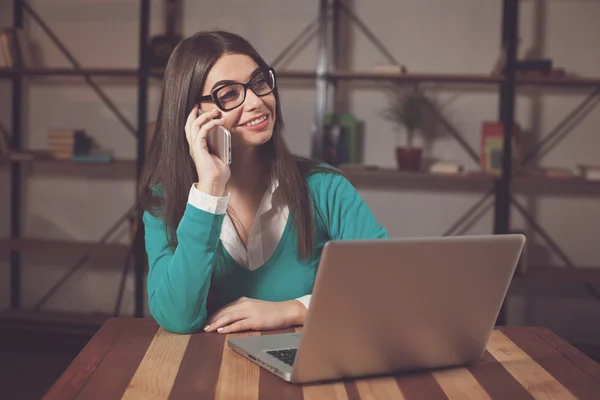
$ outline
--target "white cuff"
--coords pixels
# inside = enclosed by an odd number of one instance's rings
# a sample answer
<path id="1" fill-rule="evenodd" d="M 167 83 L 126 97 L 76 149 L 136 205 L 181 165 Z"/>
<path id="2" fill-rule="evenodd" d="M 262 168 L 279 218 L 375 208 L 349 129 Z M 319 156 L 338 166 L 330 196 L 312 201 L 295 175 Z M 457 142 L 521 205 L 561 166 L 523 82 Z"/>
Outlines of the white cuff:
<path id="1" fill-rule="evenodd" d="M 311 298 L 312 295 L 305 295 L 305 296 L 295 299 L 299 301 L 300 301 L 308 310 L 309 306 Z"/>
<path id="2" fill-rule="evenodd" d="M 194 183 L 190 189 L 188 199 L 188 203 L 197 208 L 204 211 L 215 214 L 225 214 L 226 212 L 230 196 L 228 191 L 227 196 L 221 197 L 213 196 L 199 190 Z"/>

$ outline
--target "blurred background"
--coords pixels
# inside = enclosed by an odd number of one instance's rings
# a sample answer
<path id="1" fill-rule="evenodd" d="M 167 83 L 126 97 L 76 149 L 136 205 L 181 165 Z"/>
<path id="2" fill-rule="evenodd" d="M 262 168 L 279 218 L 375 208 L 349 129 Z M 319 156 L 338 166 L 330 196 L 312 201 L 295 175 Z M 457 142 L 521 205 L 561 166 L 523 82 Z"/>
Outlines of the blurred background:
<path id="1" fill-rule="evenodd" d="M 162 87 L 162 69 L 173 43 L 199 30 L 223 29 L 243 35 L 277 71 L 288 145 L 295 154 L 324 159 L 345 171 L 391 236 L 403 237 L 524 232 L 529 240 L 504 306 L 501 323 L 546 326 L 593 357 L 600 358 L 600 116 L 597 106 L 600 89 L 600 53 L 598 49 L 600 0 L 377 0 L 281 1 L 267 0 L 175 1 L 106 0 L 0 1 L 0 236 L 0 337 L 0 387 L 14 385 L 24 373 L 39 377 L 22 398 L 38 398 L 59 375 L 105 319 L 111 316 L 146 316 L 142 232 L 137 229 L 136 180 L 152 131 Z M 503 151 L 504 138 L 512 131 L 510 153 Z"/>

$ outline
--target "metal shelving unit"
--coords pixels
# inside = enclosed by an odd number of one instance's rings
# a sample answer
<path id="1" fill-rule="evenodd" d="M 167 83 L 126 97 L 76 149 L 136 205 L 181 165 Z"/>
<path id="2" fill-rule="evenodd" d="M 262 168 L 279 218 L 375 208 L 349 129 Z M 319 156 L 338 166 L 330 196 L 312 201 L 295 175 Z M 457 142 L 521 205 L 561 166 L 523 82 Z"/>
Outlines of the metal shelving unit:
<path id="1" fill-rule="evenodd" d="M 277 70 L 280 80 L 307 80 L 316 86 L 315 124 L 317 129 L 312 148 L 312 155 L 319 159 L 326 113 L 338 111 L 337 90 L 340 81 L 425 83 L 467 85 L 485 85 L 498 92 L 499 102 L 498 119 L 504 123 L 504 142 L 503 167 L 501 175 L 477 174 L 454 176 L 445 176 L 380 169 L 372 170 L 344 170 L 349 179 L 358 186 L 411 187 L 421 189 L 475 191 L 484 192 L 483 197 L 443 233 L 449 236 L 490 207 L 494 208 L 494 234 L 510 233 L 510 213 L 513 205 L 570 268 L 574 265 L 545 231 L 514 199 L 514 192 L 538 191 L 542 193 L 571 192 L 575 194 L 596 196 L 600 191 L 600 184 L 587 182 L 579 178 L 556 179 L 540 177 L 521 176 L 513 172 L 509 130 L 515 120 L 515 104 L 517 91 L 521 88 L 533 87 L 545 90 L 593 90 L 584 105 L 600 93 L 600 78 L 556 78 L 518 77 L 516 70 L 516 55 L 519 0 L 503 0 L 502 31 L 500 47 L 507 50 L 506 66 L 504 76 L 468 74 L 383 73 L 344 70 L 339 58 L 341 18 L 343 14 L 356 24 L 392 64 L 397 63 L 394 57 L 359 18 L 340 0 L 320 0 L 318 19 L 306 28 L 282 53 L 286 53 L 314 27 L 318 36 L 318 58 L 316 71 L 290 70 Z M 137 153 L 134 160 L 118 160 L 109 164 L 77 164 L 61 161 L 47 160 L 11 161 L 11 237 L 0 242 L 0 248 L 10 252 L 11 284 L 11 307 L 15 310 L 21 309 L 21 256 L 20 251 L 48 251 L 48 243 L 32 241 L 22 237 L 20 216 L 22 168 L 32 168 L 35 173 L 94 176 L 138 180 L 144 162 L 149 79 L 161 79 L 164 71 L 149 68 L 145 50 L 149 45 L 150 0 L 140 0 L 139 64 L 137 68 L 88 69 L 80 66 L 67 52 L 74 68 L 26 69 L 20 67 L 0 70 L 0 78 L 12 81 L 13 145 L 18 150 L 21 146 L 22 83 L 24 79 L 35 77 L 79 76 L 85 79 L 130 132 L 136 135 Z M 135 78 L 138 92 L 137 126 L 127 121 L 93 83 L 95 77 L 112 77 Z M 139 229 L 131 249 L 112 249 L 123 257 L 133 254 L 135 283 L 135 316 L 142 316 L 144 305 L 145 253 L 143 243 L 143 224 L 138 220 Z M 563 268 L 533 268 L 527 278 L 563 282 L 569 271 Z M 40 17 L 22 0 L 14 0 L 13 26 L 22 28 L 25 12 L 43 25 Z M 106 251 L 106 244 L 75 244 L 71 247 L 63 243 L 54 250 L 85 254 Z M 592 268 L 572 270 L 574 280 L 589 286 L 591 282 L 598 282 L 600 273 Z M 471 148 L 458 132 L 448 125 L 449 131 L 473 160 L 479 162 L 478 152 Z M 531 160 L 544 144 L 545 138 L 530 156 Z M 503 324 L 505 320 L 503 311 L 497 323 Z M 580 112 L 583 107 L 578 107 L 568 118 Z M 81 267 L 79 262 L 67 274 Z M 283 57 L 276 57 L 275 64 Z M 557 135 L 553 130 L 548 136 Z"/>
<path id="2" fill-rule="evenodd" d="M 148 81 L 151 75 L 147 57 L 149 34 L 150 0 L 140 0 L 139 64 L 137 69 L 127 68 L 83 68 L 28 3 L 23 0 L 13 0 L 13 28 L 23 28 L 25 16 L 29 17 L 42 28 L 72 65 L 72 69 L 66 68 L 28 69 L 17 63 L 14 68 L 0 68 L 0 79 L 10 80 L 12 84 L 12 149 L 21 151 L 23 97 L 22 92 L 24 79 L 35 77 L 52 77 L 67 76 L 82 77 L 129 132 L 134 135 L 137 145 L 136 158 L 132 160 L 116 160 L 110 163 L 74 163 L 60 160 L 44 159 L 25 160 L 16 158 L 10 160 L 11 207 L 10 238 L 0 239 L 0 253 L 10 253 L 10 311 L 0 314 L 0 321 L 51 324 L 74 328 L 78 326 L 98 326 L 111 315 L 96 315 L 48 312 L 39 311 L 44 304 L 74 272 L 82 268 L 91 257 L 122 267 L 121 288 L 113 316 L 118 314 L 123 293 L 124 280 L 130 264 L 134 264 L 135 287 L 134 296 L 135 316 L 143 316 L 144 302 L 145 255 L 143 241 L 143 226 L 137 205 L 135 205 L 112 226 L 98 242 L 86 242 L 24 238 L 21 232 L 21 186 L 23 168 L 31 168 L 34 173 L 122 179 L 132 179 L 136 183 L 135 194 L 145 156 L 148 91 Z M 81 257 L 41 299 L 32 310 L 24 310 L 21 305 L 21 253 L 41 253 L 47 255 L 68 255 Z M 137 127 L 130 123 L 92 79 L 99 77 L 113 77 L 136 78 L 138 96 Z M 131 246 L 107 242 L 118 227 L 131 218 L 138 218 L 136 233 Z"/>

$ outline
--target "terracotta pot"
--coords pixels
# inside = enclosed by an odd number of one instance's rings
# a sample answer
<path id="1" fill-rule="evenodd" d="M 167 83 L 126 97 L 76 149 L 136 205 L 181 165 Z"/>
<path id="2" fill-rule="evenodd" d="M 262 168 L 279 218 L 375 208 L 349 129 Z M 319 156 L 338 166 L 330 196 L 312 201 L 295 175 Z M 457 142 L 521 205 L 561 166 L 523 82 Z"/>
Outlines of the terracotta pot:
<path id="1" fill-rule="evenodd" d="M 422 153 L 422 148 L 415 148 L 397 147 L 396 150 L 397 165 L 399 170 L 410 171 L 416 171 L 420 170 Z"/>

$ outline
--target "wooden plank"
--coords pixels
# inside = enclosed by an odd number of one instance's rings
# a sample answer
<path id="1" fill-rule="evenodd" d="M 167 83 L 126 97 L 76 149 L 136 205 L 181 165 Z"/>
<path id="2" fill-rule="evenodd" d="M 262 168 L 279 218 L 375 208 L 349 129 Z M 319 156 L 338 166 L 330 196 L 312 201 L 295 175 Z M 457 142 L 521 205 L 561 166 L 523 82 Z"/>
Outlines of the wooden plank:
<path id="1" fill-rule="evenodd" d="M 117 243 L 103 243 L 87 241 L 50 240 L 48 239 L 2 239 L 0 242 L 0 252 L 7 252 L 13 250 L 28 253 L 43 253 L 48 255 L 57 256 L 67 255 L 70 256 L 79 256 L 88 255 L 97 260 L 111 261 L 124 260 L 128 249 L 128 245 Z"/>
<path id="2" fill-rule="evenodd" d="M 394 400 L 404 400 L 405 398 L 401 391 L 395 378 L 391 377 L 380 377 L 382 378 L 360 379 L 355 382 L 361 400 L 376 400 L 380 399 L 385 400 L 385 399 Z"/>
<path id="3" fill-rule="evenodd" d="M 190 334 L 175 334 L 167 332 L 160 327 L 154 337 L 146 353 L 129 384 L 122 398 L 126 400 L 145 399 L 166 399 L 169 395 L 176 379 L 177 374 L 189 342 L 190 338 Z"/>
<path id="4" fill-rule="evenodd" d="M 510 397 L 511 400 L 531 400 L 533 397 L 492 355 L 486 350 L 481 360 L 470 365 L 467 368 L 475 378 L 492 398 Z"/>
<path id="5" fill-rule="evenodd" d="M 544 393 L 560 394 L 567 398 L 588 399 L 597 399 L 600 392 L 600 384 L 577 366 L 571 362 L 555 349 L 542 340 L 534 333 L 534 329 L 516 329 L 508 327 L 502 332 L 495 332 L 495 337 L 498 343 L 499 351 L 505 352 L 512 351 L 516 358 L 523 361 L 518 362 L 513 358 L 512 362 L 504 364 L 509 372 L 521 374 L 523 380 L 536 385 L 533 389 L 544 390 Z M 492 353 L 497 359 L 500 357 Z M 505 365 L 509 364 L 510 368 Z"/>
<path id="6" fill-rule="evenodd" d="M 574 346 L 563 339 L 547 328 L 536 328 L 531 332 L 534 334 L 555 350 L 559 352 L 564 357 L 571 362 L 597 382 L 600 382 L 600 365 Z"/>
<path id="7" fill-rule="evenodd" d="M 106 322 L 77 356 L 44 396 L 43 400 L 59 400 L 75 398 L 92 375 L 109 351 L 127 323 L 119 319 L 111 319 Z"/>
<path id="8" fill-rule="evenodd" d="M 491 355 L 502 364 L 505 369 L 524 387 L 528 390 L 533 397 L 537 399 L 552 399 L 556 398 L 567 399 L 576 399 L 577 397 L 558 380 L 546 369 L 539 364 L 540 359 L 548 356 L 547 350 L 543 349 L 541 353 L 533 357 L 521 346 L 529 340 L 524 338 L 517 344 L 511 340 L 518 336 L 519 333 L 512 335 L 510 340 L 502 331 L 494 330 L 491 335 L 487 348 Z M 561 366 L 564 366 L 565 362 L 560 362 Z M 530 335 L 530 338 L 536 336 Z"/>
<path id="9" fill-rule="evenodd" d="M 303 387 L 303 395 L 305 400 L 349 400 L 344 383 L 340 382 L 334 383 L 324 383 L 305 385 Z"/>
<path id="10" fill-rule="evenodd" d="M 466 368 L 459 367 L 433 371 L 432 375 L 446 395 L 452 399 L 491 399 L 488 393 Z"/>
<path id="11" fill-rule="evenodd" d="M 254 400 L 258 399 L 259 389 L 259 367 L 249 360 L 235 353 L 229 346 L 225 345 L 223 349 L 223 355 L 216 388 L 215 399 L 225 399 Z M 249 333 L 244 333 L 228 334 L 225 340 L 236 337 L 254 336 L 258 336 L 259 332 L 253 332 Z"/>
<path id="12" fill-rule="evenodd" d="M 355 382 L 353 381 L 346 381 L 345 380 L 344 385 L 348 399 L 349 400 L 361 400 L 359 392 Z"/>
<path id="13" fill-rule="evenodd" d="M 430 373 L 425 371 L 424 372 L 408 373 L 396 377 L 396 380 L 401 391 L 407 400 L 418 399 L 445 400 L 448 398 L 438 383 Z"/>
<path id="14" fill-rule="evenodd" d="M 170 398 L 177 399 L 212 399 L 215 397 L 216 387 L 225 344 L 225 335 L 214 333 L 205 333 L 201 332 L 192 334 L 189 342 L 171 392 Z"/>
<path id="15" fill-rule="evenodd" d="M 158 327 L 155 321 L 148 319 L 123 319 L 125 326 L 109 352 L 95 371 L 78 397 L 82 399 L 102 400 L 122 397 L 153 339 Z"/>

